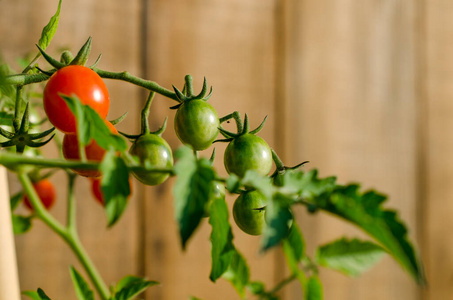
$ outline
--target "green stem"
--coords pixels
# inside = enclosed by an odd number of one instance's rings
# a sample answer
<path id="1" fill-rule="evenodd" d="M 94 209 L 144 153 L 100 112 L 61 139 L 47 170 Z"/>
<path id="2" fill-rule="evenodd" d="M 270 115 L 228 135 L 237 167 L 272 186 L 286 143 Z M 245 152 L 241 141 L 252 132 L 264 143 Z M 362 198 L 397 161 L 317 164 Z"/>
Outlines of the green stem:
<path id="1" fill-rule="evenodd" d="M 106 300 L 110 298 L 110 293 L 108 287 L 104 282 L 80 241 L 75 226 L 75 208 L 74 199 L 70 199 L 70 210 L 73 212 L 70 213 L 72 221 L 70 221 L 73 227 L 65 227 L 50 214 L 47 211 L 41 202 L 28 175 L 23 171 L 18 174 L 19 180 L 23 186 L 24 190 L 28 195 L 35 212 L 36 216 L 40 219 L 51 229 L 65 241 L 77 257 L 89 276 L 96 289 L 101 296 L 102 300 Z M 72 193 L 72 187 L 70 187 L 70 193 Z"/>
<path id="2" fill-rule="evenodd" d="M 290 283 L 297 278 L 298 278 L 297 274 L 292 273 L 289 277 L 288 277 L 284 279 L 280 282 L 270 291 L 266 294 L 270 295 L 270 296 L 275 294 L 276 293 L 286 285 Z"/>
<path id="3" fill-rule="evenodd" d="M 21 108 L 21 104 L 22 96 L 23 86 L 20 85 L 16 87 L 16 91 L 15 108 L 13 123 L 13 127 L 14 125 L 15 132 L 18 132 L 21 124 L 21 118 L 20 114 Z"/>
<path id="4" fill-rule="evenodd" d="M 229 114 L 219 119 L 220 123 L 221 124 L 231 119 L 234 119 L 236 124 L 237 129 L 237 133 L 242 133 L 243 131 L 243 123 L 241 119 L 240 113 L 237 111 L 234 112 Z"/>
<path id="5" fill-rule="evenodd" d="M 36 157 L 29 157 L 22 155 L 17 154 L 4 151 L 0 151 L 0 164 L 9 167 L 14 167 L 18 166 L 31 165 L 44 168 L 51 168 L 74 169 L 99 170 L 100 164 L 95 162 L 83 162 L 72 160 L 55 159 L 51 159 Z M 132 171 L 143 171 L 161 173 L 167 173 L 173 176 L 174 172 L 172 168 L 148 168 L 143 166 L 129 165 L 128 169 Z"/>
<path id="6" fill-rule="evenodd" d="M 179 102 L 179 101 L 175 93 L 161 86 L 157 83 L 153 81 L 146 80 L 132 75 L 128 72 L 112 72 L 94 68 L 93 69 L 96 73 L 103 78 L 113 79 L 125 81 L 152 91 Z M 50 78 L 50 76 L 46 74 L 41 73 L 39 74 L 18 74 L 5 77 L 5 83 L 11 85 L 29 85 L 27 84 L 42 82 Z M 55 70 L 51 70 L 49 73 L 55 72 Z"/>
<path id="7" fill-rule="evenodd" d="M 106 71 L 95 68 L 93 70 L 100 76 L 103 78 L 114 79 L 125 81 L 142 87 L 151 91 L 153 91 L 166 97 L 174 100 L 179 102 L 177 97 L 175 93 L 161 86 L 155 82 L 136 77 L 132 75 L 128 72 L 118 72 L 118 73 Z"/>
<path id="8" fill-rule="evenodd" d="M 67 194 L 68 199 L 67 212 L 67 227 L 69 231 L 75 233 L 76 231 L 76 203 L 75 199 L 74 188 L 75 180 L 77 176 L 73 173 L 67 172 L 68 180 L 68 196 Z"/>
<path id="9" fill-rule="evenodd" d="M 148 119 L 149 115 L 150 107 L 154 97 L 155 93 L 156 92 L 151 91 L 148 97 L 144 107 L 142 111 L 141 112 L 141 134 L 146 134 L 150 132 Z"/>

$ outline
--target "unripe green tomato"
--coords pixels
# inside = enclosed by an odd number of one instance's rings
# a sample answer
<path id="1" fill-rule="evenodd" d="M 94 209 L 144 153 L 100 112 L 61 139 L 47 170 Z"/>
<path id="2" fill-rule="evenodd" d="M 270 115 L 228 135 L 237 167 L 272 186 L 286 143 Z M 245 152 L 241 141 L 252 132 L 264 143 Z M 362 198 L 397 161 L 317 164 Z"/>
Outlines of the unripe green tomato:
<path id="1" fill-rule="evenodd" d="M 267 143 L 261 137 L 247 133 L 235 138 L 228 144 L 224 154 L 224 163 L 226 170 L 229 174 L 234 173 L 240 177 L 244 176 L 247 170 L 253 170 L 263 176 L 267 176 L 272 167 L 272 155 L 271 150 Z"/>
<path id="2" fill-rule="evenodd" d="M 246 233 L 252 235 L 261 235 L 266 225 L 265 218 L 265 209 L 263 209 L 266 205 L 266 197 L 259 192 L 255 190 L 256 191 L 247 191 L 242 193 L 235 201 L 233 207 L 233 215 L 235 222 L 240 229 Z"/>
<path id="3" fill-rule="evenodd" d="M 210 213 L 210 208 L 212 204 L 212 202 L 216 199 L 225 197 L 225 186 L 222 184 L 216 181 L 212 183 L 211 193 L 210 191 L 209 199 L 205 206 L 204 213 L 203 217 L 209 217 Z"/>
<path id="4" fill-rule="evenodd" d="M 210 104 L 203 100 L 190 100 L 183 103 L 178 109 L 175 116 L 175 132 L 182 143 L 189 145 L 195 150 L 204 150 L 210 147 L 212 143 L 217 137 L 219 132 L 218 128 L 220 124 L 218 116 L 214 108 Z"/>
<path id="5" fill-rule="evenodd" d="M 154 168 L 171 168 L 173 165 L 173 157 L 171 149 L 168 143 L 164 139 L 157 135 L 153 134 L 146 134 L 139 137 L 134 143 L 129 150 L 130 154 L 137 156 L 139 159 L 141 164 L 144 164 L 147 160 Z M 157 185 L 162 183 L 169 177 L 169 173 L 164 173 L 148 171 L 132 171 L 133 175 L 142 183 L 148 185 Z"/>

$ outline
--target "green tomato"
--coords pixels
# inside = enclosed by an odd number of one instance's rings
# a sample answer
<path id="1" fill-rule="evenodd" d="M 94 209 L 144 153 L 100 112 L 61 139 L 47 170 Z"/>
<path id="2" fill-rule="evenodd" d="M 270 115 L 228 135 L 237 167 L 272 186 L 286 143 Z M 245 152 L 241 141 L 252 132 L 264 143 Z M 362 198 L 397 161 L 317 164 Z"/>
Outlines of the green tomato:
<path id="1" fill-rule="evenodd" d="M 164 139 L 157 135 L 153 134 L 146 134 L 139 137 L 134 143 L 129 150 L 130 154 L 137 156 L 139 159 L 141 164 L 144 164 L 147 160 L 154 168 L 171 168 L 173 165 L 173 157 L 171 149 L 168 143 Z M 162 183 L 169 177 L 169 173 L 162 173 L 146 171 L 132 171 L 133 175 L 142 183 L 148 185 L 157 185 Z"/>
<path id="2" fill-rule="evenodd" d="M 203 217 L 209 217 L 210 213 L 210 208 L 214 200 L 220 198 L 224 198 L 225 196 L 225 186 L 218 182 L 216 181 L 212 183 L 212 186 L 208 201 L 205 206 L 204 213 Z"/>
<path id="3" fill-rule="evenodd" d="M 218 115 L 213 107 L 204 100 L 190 100 L 183 103 L 178 109 L 175 116 L 175 130 L 178 137 L 182 143 L 189 145 L 195 150 L 199 151 L 209 148 L 217 137 L 219 132 L 218 128 L 220 124 Z"/>
<path id="4" fill-rule="evenodd" d="M 252 134 L 247 133 L 235 138 L 228 144 L 224 154 L 224 164 L 226 169 L 229 174 L 234 173 L 240 177 L 244 176 L 247 170 L 253 170 L 263 176 L 267 176 L 272 167 L 272 155 L 271 150 L 267 143 L 262 138 Z"/>
<path id="5" fill-rule="evenodd" d="M 260 192 L 256 191 L 246 191 L 239 196 L 235 201 L 233 207 L 233 215 L 235 222 L 240 229 L 246 233 L 252 235 L 258 235 L 262 234 L 264 229 L 266 225 L 265 218 L 265 213 L 266 199 Z"/>

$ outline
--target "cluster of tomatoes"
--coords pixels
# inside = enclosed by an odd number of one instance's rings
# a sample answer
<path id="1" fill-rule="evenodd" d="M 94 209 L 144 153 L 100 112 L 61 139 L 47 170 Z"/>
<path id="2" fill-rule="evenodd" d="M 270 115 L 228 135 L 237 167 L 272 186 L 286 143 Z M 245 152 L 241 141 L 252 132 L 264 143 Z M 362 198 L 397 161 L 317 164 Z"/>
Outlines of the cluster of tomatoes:
<path id="1" fill-rule="evenodd" d="M 237 133 L 232 133 L 222 129 L 220 120 L 215 110 L 207 101 L 208 97 L 201 95 L 196 96 L 189 93 L 183 94 L 177 90 L 178 102 L 174 125 L 176 134 L 183 144 L 190 145 L 196 152 L 209 148 L 218 137 L 220 132 L 229 143 L 224 154 L 224 165 L 229 174 L 235 174 L 240 177 L 244 176 L 247 170 L 253 170 L 262 176 L 267 176 L 272 168 L 272 151 L 266 142 L 255 134 L 258 130 L 250 132 L 247 125 Z M 70 65 L 57 70 L 49 79 L 44 90 L 43 103 L 46 114 L 50 122 L 59 130 L 64 133 L 62 151 L 65 158 L 72 160 L 80 160 L 76 121 L 74 115 L 61 96 L 77 96 L 81 103 L 89 106 L 99 114 L 105 121 L 112 134 L 119 134 L 114 126 L 105 119 L 108 113 L 110 103 L 108 91 L 105 84 L 100 76 L 90 68 L 78 65 Z M 149 165 L 155 168 L 170 168 L 174 165 L 172 151 L 168 143 L 160 136 L 163 130 L 155 132 L 144 132 L 136 137 L 128 153 L 138 158 L 142 165 Z M 265 225 L 264 217 L 265 199 L 258 191 L 244 191 L 236 200 L 233 207 L 233 215 L 238 227 L 248 234 L 257 235 L 261 234 Z M 169 172 L 155 172 L 144 170 L 133 170 L 133 175 L 142 183 L 148 185 L 159 185 L 169 177 Z M 93 194 L 103 204 L 99 178 L 102 174 L 97 170 L 76 169 L 73 171 L 82 176 L 93 178 L 92 183 Z M 86 160 L 101 162 L 106 151 L 93 140 L 85 147 Z M 224 194 L 224 187 L 216 182 L 215 192 Z M 246 116 L 245 124 L 249 124 Z M 40 196 L 44 202 L 44 197 Z"/>

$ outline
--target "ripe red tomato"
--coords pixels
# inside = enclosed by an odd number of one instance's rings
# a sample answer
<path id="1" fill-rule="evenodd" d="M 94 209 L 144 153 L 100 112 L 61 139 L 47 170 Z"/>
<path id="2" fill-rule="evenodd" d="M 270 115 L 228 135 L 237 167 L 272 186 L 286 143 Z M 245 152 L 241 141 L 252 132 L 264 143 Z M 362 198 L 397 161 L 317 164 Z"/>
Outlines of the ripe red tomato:
<path id="1" fill-rule="evenodd" d="M 76 95 L 82 103 L 91 107 L 103 118 L 107 116 L 109 108 L 109 96 L 107 88 L 101 77 L 94 71 L 87 67 L 76 65 L 71 65 L 60 69 L 52 75 L 45 86 L 43 98 L 43 103 L 46 114 L 50 122 L 58 129 L 65 133 L 76 133 L 76 128 L 75 119 L 73 114 L 59 94 L 63 94 L 69 96 Z"/>
<path id="2" fill-rule="evenodd" d="M 65 134 L 62 144 L 63 156 L 67 159 L 78 160 L 80 159 L 78 145 L 77 134 Z M 101 147 L 93 140 L 85 147 L 85 150 L 87 160 L 99 162 L 102 161 L 106 151 Z M 74 172 L 82 176 L 89 177 L 97 177 L 101 176 L 101 172 L 97 170 L 89 170 L 73 169 Z M 118 132 L 114 126 L 110 122 L 106 121 L 107 125 L 113 134 L 118 134 Z"/>
<path id="3" fill-rule="evenodd" d="M 105 203 L 101 187 L 101 178 L 94 178 L 92 179 L 91 180 L 91 190 L 96 200 L 103 206 L 105 206 Z M 131 193 L 130 194 L 128 198 L 129 199 L 132 194 L 132 182 L 130 178 L 129 179 L 129 185 Z"/>
<path id="4" fill-rule="evenodd" d="M 42 203 L 46 209 L 50 209 L 53 205 L 55 201 L 56 195 L 54 186 L 50 181 L 46 179 L 43 179 L 34 183 L 33 182 L 33 186 L 40 199 Z M 29 199 L 28 195 L 25 195 L 23 199 L 26 207 L 33 211 L 34 210 Z"/>

